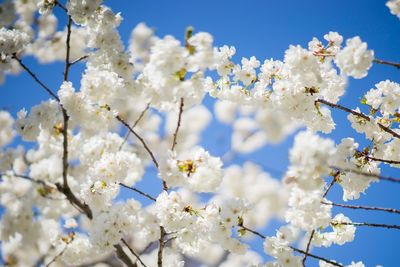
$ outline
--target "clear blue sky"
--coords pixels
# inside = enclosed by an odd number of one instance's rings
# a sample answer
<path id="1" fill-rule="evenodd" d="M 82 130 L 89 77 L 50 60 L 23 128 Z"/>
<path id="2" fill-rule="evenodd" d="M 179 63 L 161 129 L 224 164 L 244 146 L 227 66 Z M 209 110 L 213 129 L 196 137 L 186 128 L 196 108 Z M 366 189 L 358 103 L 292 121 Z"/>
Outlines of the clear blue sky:
<path id="1" fill-rule="evenodd" d="M 337 31 L 346 38 L 358 35 L 374 50 L 377 58 L 400 62 L 400 22 L 398 18 L 390 14 L 383 0 L 289 1 L 250 0 L 246 1 L 227 0 L 221 1 L 204 0 L 200 1 L 135 1 L 112 0 L 104 2 L 115 11 L 120 11 L 124 19 L 120 27 L 122 38 L 127 44 L 132 28 L 141 21 L 154 28 L 159 36 L 170 34 L 182 39 L 186 27 L 190 25 L 198 31 L 207 31 L 213 35 L 216 45 L 234 45 L 237 51 L 236 60 L 239 61 L 242 56 L 249 57 L 254 55 L 261 61 L 268 58 L 282 59 L 285 49 L 291 44 L 300 44 L 304 46 L 315 36 L 321 39 L 328 31 Z M 357 228 L 356 240 L 352 243 L 341 246 L 334 246 L 328 249 L 314 249 L 313 253 L 347 264 L 352 260 L 361 260 L 368 266 L 379 264 L 386 266 L 399 266 L 396 254 L 399 250 L 400 230 L 371 229 Z M 29 108 L 47 97 L 28 75 L 22 74 L 16 77 L 9 76 L 0 89 L 0 108 L 6 108 L 14 114 L 23 107 Z M 368 77 L 361 80 L 350 80 L 347 93 L 341 101 L 343 105 L 354 107 L 363 93 L 381 80 L 390 79 L 400 83 L 400 70 L 387 66 L 373 65 Z M 292 137 L 281 145 L 269 146 L 249 156 L 253 160 L 261 164 L 278 179 L 287 166 L 287 152 L 292 143 Z M 399 185 L 381 182 L 368 189 L 368 195 L 351 203 L 400 208 Z M 202 144 L 214 154 L 221 154 L 229 149 L 229 128 L 214 122 L 204 134 Z M 33 59 L 26 59 L 27 64 L 36 69 L 36 73 L 52 88 L 58 88 L 62 77 L 62 64 L 58 63 L 46 66 L 38 66 Z M 400 216 L 374 212 L 354 212 L 342 210 L 355 221 L 395 224 L 400 224 Z M 359 137 L 349 126 L 345 118 L 346 114 L 334 112 L 335 121 L 339 124 L 332 137 L 337 141 L 346 136 Z M 78 84 L 83 65 L 73 68 L 72 75 L 74 83 Z M 341 192 L 337 188 L 329 195 L 336 201 L 341 201 Z M 276 224 L 262 230 L 265 234 L 273 234 Z M 386 169 L 385 174 L 400 177 L 400 172 Z M 150 188 L 149 182 L 143 182 L 142 189 Z M 256 242 L 257 251 L 261 251 L 261 242 Z M 309 259 L 309 266 L 317 266 L 316 262 Z M 237 163 L 243 162 L 243 158 L 238 158 Z M 208 106 L 212 102 L 207 100 Z"/>

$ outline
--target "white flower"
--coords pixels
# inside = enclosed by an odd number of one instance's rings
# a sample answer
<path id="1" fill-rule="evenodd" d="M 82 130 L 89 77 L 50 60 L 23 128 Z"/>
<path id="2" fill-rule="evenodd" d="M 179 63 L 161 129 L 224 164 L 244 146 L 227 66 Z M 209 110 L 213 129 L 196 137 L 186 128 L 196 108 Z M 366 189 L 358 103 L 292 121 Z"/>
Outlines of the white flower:
<path id="1" fill-rule="evenodd" d="M 351 76 L 358 79 L 365 77 L 367 74 L 367 72 L 372 65 L 372 62 L 374 58 L 374 51 L 370 50 L 367 50 L 367 43 L 361 41 L 360 37 L 356 36 L 346 41 L 346 46 L 341 50 L 340 50 L 336 56 L 335 61 L 336 64 L 345 75 Z"/>
<path id="2" fill-rule="evenodd" d="M 165 180 L 168 186 L 187 186 L 191 189 L 198 192 L 215 192 L 222 180 L 222 163 L 219 158 L 210 156 L 208 152 L 201 148 L 199 148 L 194 151 L 185 157 L 176 157 L 173 153 L 169 152 L 169 156 L 164 164 L 162 164 L 159 175 L 161 179 Z"/>
<path id="3" fill-rule="evenodd" d="M 386 4 L 386 5 L 390 10 L 391 14 L 395 15 L 400 18 L 400 1 L 398 0 L 389 0 Z"/>
<path id="4" fill-rule="evenodd" d="M 299 188 L 294 187 L 291 191 L 288 203 L 290 208 L 286 211 L 285 218 L 286 216 L 286 221 L 291 223 L 292 225 L 304 230 L 310 232 L 315 229 L 321 227 L 325 227 L 329 225 L 331 218 L 331 205 L 325 205 L 320 203 L 323 201 L 322 194 L 323 192 L 320 190 L 308 191 L 304 191 Z"/>
<path id="5" fill-rule="evenodd" d="M 24 32 L 15 29 L 11 30 L 9 30 L 5 28 L 1 28 L 0 31 L 0 55 L 1 57 L 6 56 L 10 56 L 23 50 L 25 46 L 29 43 L 30 39 L 28 35 Z"/>
<path id="6" fill-rule="evenodd" d="M 376 110 L 380 110 L 383 115 L 392 115 L 400 111 L 400 84 L 387 80 L 382 81 L 375 85 L 377 89 L 372 89 L 368 91 L 365 95 L 366 103 L 371 106 Z"/>
<path id="7" fill-rule="evenodd" d="M 102 0 L 71 0 L 67 2 L 67 3 L 68 14 L 71 16 L 75 23 L 80 24 L 85 24 L 87 19 L 92 15 L 99 6 L 101 4 Z"/>
<path id="8" fill-rule="evenodd" d="M 39 13 L 43 15 L 44 14 L 48 14 L 53 8 L 55 6 L 56 0 L 40 0 L 37 5 L 37 6 L 39 9 Z"/>
<path id="9" fill-rule="evenodd" d="M 331 170 L 329 163 L 329 159 L 335 152 L 334 144 L 332 140 L 322 138 L 308 131 L 304 131 L 296 135 L 293 148 L 290 151 L 290 160 L 291 164 L 285 177 L 291 177 L 288 179 L 294 179 L 299 186 L 304 189 L 313 189 L 320 188 L 323 183 L 322 177 L 329 174 Z"/>
<path id="10" fill-rule="evenodd" d="M 285 228 L 281 228 L 274 237 L 267 237 L 264 242 L 264 249 L 265 253 L 272 256 L 278 260 L 276 261 L 280 264 L 278 266 L 298 267 L 302 266 L 301 261 L 301 257 L 293 255 L 293 250 L 288 246 L 294 240 L 286 239 L 287 236 L 283 235 L 281 231 Z"/>
<path id="11" fill-rule="evenodd" d="M 0 148 L 10 143 L 12 140 L 15 134 L 13 127 L 14 121 L 12 117 L 8 112 L 0 110 Z"/>
<path id="12" fill-rule="evenodd" d="M 236 50 L 234 46 L 229 47 L 225 45 L 225 46 L 221 47 L 217 50 L 218 49 L 215 49 L 216 57 L 216 64 L 215 68 L 217 69 L 218 74 L 222 77 L 226 76 L 230 74 L 234 66 L 234 64 L 231 60 L 231 59 L 236 52 Z"/>
<path id="13" fill-rule="evenodd" d="M 331 157 L 331 164 L 335 167 L 341 168 L 345 170 L 347 169 L 356 171 L 375 174 L 379 174 L 379 171 L 377 162 L 368 162 L 368 164 L 364 164 L 362 158 L 356 158 L 355 155 L 359 144 L 354 142 L 354 139 L 350 138 L 344 138 L 338 146 L 337 146 L 335 155 Z M 338 183 L 343 189 L 343 200 L 347 201 L 348 200 L 358 199 L 360 197 L 360 193 L 363 193 L 369 186 L 373 182 L 379 181 L 376 178 L 362 175 L 352 172 L 341 172 L 339 178 Z"/>

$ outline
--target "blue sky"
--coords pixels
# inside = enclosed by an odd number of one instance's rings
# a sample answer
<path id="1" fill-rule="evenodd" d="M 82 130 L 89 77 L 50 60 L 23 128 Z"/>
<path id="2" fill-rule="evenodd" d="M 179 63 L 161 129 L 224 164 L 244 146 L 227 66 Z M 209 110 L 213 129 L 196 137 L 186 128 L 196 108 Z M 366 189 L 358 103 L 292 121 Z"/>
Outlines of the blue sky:
<path id="1" fill-rule="evenodd" d="M 358 35 L 375 51 L 376 58 L 400 62 L 400 22 L 398 18 L 390 14 L 385 2 L 380 0 L 292 1 L 277 1 L 257 0 L 241 1 L 235 0 L 213 1 L 209 0 L 195 1 L 137 1 L 108 0 L 104 1 L 116 12 L 120 11 L 124 19 L 119 29 L 126 44 L 129 39 L 130 32 L 137 23 L 144 22 L 149 26 L 155 28 L 158 36 L 170 34 L 182 40 L 186 26 L 192 25 L 196 31 L 206 31 L 212 34 L 216 45 L 232 45 L 236 47 L 237 54 L 234 60 L 238 61 L 243 57 L 256 56 L 260 61 L 271 58 L 282 59 L 284 52 L 290 44 L 299 44 L 305 46 L 314 37 L 321 39 L 328 31 L 337 31 L 346 38 Z M 397 261 L 398 243 L 400 239 L 400 231 L 394 230 L 363 228 L 357 229 L 355 242 L 341 246 L 334 246 L 328 249 L 314 249 L 313 253 L 348 264 L 352 260 L 363 260 L 367 267 L 379 264 L 386 266 L 398 266 Z M 14 114 L 23 107 L 29 108 L 48 97 L 25 73 L 17 76 L 7 76 L 5 84 L 0 86 L 0 108 L 5 108 Z M 400 71 L 388 66 L 374 65 L 369 72 L 369 76 L 361 80 L 350 79 L 347 92 L 340 103 L 346 106 L 353 107 L 357 105 L 362 94 L 381 80 L 390 79 L 400 83 Z M 238 164 L 249 158 L 260 164 L 275 177 L 279 178 L 285 170 L 288 161 L 287 154 L 292 142 L 291 138 L 279 145 L 269 146 L 250 155 L 235 159 Z M 400 199 L 398 195 L 400 185 L 382 182 L 373 185 L 361 199 L 350 203 L 400 208 Z M 204 133 L 202 144 L 214 154 L 222 154 L 229 149 L 229 127 L 213 122 L 211 127 Z M 61 62 L 40 67 L 32 58 L 26 58 L 26 62 L 52 88 L 58 88 L 61 82 L 63 69 Z M 355 221 L 400 224 L 398 215 L 364 211 L 363 212 L 334 209 L 335 213 L 343 211 Z M 344 137 L 363 138 L 350 128 L 345 114 L 335 110 L 333 114 L 338 125 L 332 136 L 337 141 Z M 77 84 L 84 65 L 75 66 L 71 74 L 72 80 Z M 341 191 L 336 187 L 328 196 L 336 201 L 341 201 Z M 262 230 L 266 234 L 274 234 L 276 223 Z M 400 177 L 400 173 L 386 168 L 384 174 Z M 150 189 L 150 181 L 142 183 L 143 190 Z M 261 242 L 255 242 L 256 249 L 261 252 Z M 309 266 L 316 266 L 316 262 L 309 259 Z M 207 106 L 211 105 L 212 101 L 206 100 Z"/>

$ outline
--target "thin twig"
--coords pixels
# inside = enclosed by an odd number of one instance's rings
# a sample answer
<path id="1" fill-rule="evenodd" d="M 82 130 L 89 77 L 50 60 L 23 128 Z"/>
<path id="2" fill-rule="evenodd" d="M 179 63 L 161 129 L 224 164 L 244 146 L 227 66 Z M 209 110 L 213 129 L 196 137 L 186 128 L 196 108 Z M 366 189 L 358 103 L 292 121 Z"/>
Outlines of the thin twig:
<path id="1" fill-rule="evenodd" d="M 69 116 L 66 110 L 60 102 L 60 105 L 63 117 L 63 132 L 62 130 L 63 138 L 63 153 L 62 157 L 63 169 L 62 171 L 63 183 L 62 185 L 58 183 L 56 185 L 59 191 L 64 193 L 64 195 L 69 199 L 70 203 L 78 207 L 90 219 L 94 218 L 92 212 L 89 206 L 85 203 L 79 200 L 74 194 L 70 188 L 68 182 L 68 170 L 69 166 L 68 157 L 68 128 Z M 66 52 L 64 74 L 64 82 L 68 81 L 69 71 L 71 65 L 70 62 L 70 45 L 71 35 L 72 19 L 70 15 L 68 15 L 67 31 L 66 46 Z"/>
<path id="2" fill-rule="evenodd" d="M 161 225 L 160 228 L 160 232 L 159 247 L 157 255 L 157 265 L 158 267 L 162 267 L 163 263 L 163 255 L 164 243 L 165 231 L 163 227 Z"/>
<path id="3" fill-rule="evenodd" d="M 29 181 L 35 183 L 45 186 L 49 186 L 50 185 L 46 182 L 42 180 L 35 179 L 26 175 L 24 175 L 13 173 L 12 176 L 24 179 Z M 0 173 L 0 177 L 5 176 L 10 176 L 4 173 Z M 55 185 L 54 186 L 55 188 Z"/>
<path id="4" fill-rule="evenodd" d="M 371 210 L 378 211 L 382 211 L 392 213 L 400 214 L 400 210 L 395 209 L 391 208 L 373 207 L 370 206 L 354 205 L 343 204 L 330 202 L 326 202 L 322 201 L 321 203 L 325 205 L 329 205 L 334 206 L 345 208 L 354 209 Z"/>
<path id="5" fill-rule="evenodd" d="M 340 173 L 338 170 L 333 176 L 333 178 L 331 182 L 322 196 L 322 198 L 325 198 L 333 186 L 336 182 L 340 174 Z"/>
<path id="6" fill-rule="evenodd" d="M 368 121 L 371 121 L 371 118 L 367 116 L 367 115 L 360 112 L 355 111 L 343 106 L 329 102 L 323 99 L 318 99 L 314 102 L 319 103 L 321 103 L 327 105 L 331 107 L 336 108 L 362 118 Z M 400 134 L 397 133 L 391 129 L 378 122 L 375 123 L 384 131 L 392 135 L 393 137 L 398 138 L 400 139 Z"/>
<path id="7" fill-rule="evenodd" d="M 79 200 L 73 193 L 69 186 L 66 187 L 59 183 L 56 183 L 57 188 L 59 192 L 63 193 L 71 204 L 76 207 L 81 211 L 81 213 L 85 214 L 90 220 L 93 219 L 93 215 L 91 210 L 89 206 L 85 203 Z"/>
<path id="8" fill-rule="evenodd" d="M 342 172 L 347 172 L 365 176 L 375 178 L 381 180 L 393 182 L 398 183 L 400 183 L 400 178 L 396 178 L 387 176 L 383 176 L 376 174 L 364 172 L 358 170 L 341 168 L 335 166 L 331 166 L 331 168 L 338 170 L 339 170 Z"/>
<path id="9" fill-rule="evenodd" d="M 360 226 L 364 226 L 380 228 L 395 229 L 400 230 L 400 225 L 390 225 L 386 224 L 370 223 L 362 222 L 364 223 L 352 222 L 343 222 L 333 221 L 332 220 L 331 225 L 347 225 Z"/>
<path id="10" fill-rule="evenodd" d="M 60 7 L 60 8 L 66 12 L 68 12 L 67 8 L 60 3 L 58 2 L 60 1 L 56 1 L 55 4 L 56 5 Z"/>
<path id="11" fill-rule="evenodd" d="M 128 267 L 137 267 L 137 264 L 132 262 L 130 258 L 125 252 L 120 244 L 113 245 L 116 250 L 117 257 Z"/>
<path id="12" fill-rule="evenodd" d="M 382 60 L 378 59 L 374 59 L 373 62 L 378 64 L 382 64 L 396 67 L 396 68 L 400 69 L 400 63 L 398 63 L 387 61 Z"/>
<path id="13" fill-rule="evenodd" d="M 150 103 L 148 103 L 143 111 L 142 111 L 137 119 L 131 127 L 132 129 L 136 127 L 137 125 L 141 120 L 144 116 L 147 111 L 150 107 Z M 127 141 L 131 133 L 132 132 L 128 131 L 122 143 L 119 148 L 120 151 L 124 145 Z"/>
<path id="14" fill-rule="evenodd" d="M 64 81 L 66 81 L 68 80 L 69 70 L 71 65 L 70 60 L 70 43 L 71 35 L 72 19 L 70 15 L 68 15 L 67 31 L 66 44 L 66 55 L 65 59 L 64 76 Z"/>
<path id="15" fill-rule="evenodd" d="M 140 256 L 141 255 L 147 252 L 152 246 L 155 242 L 155 241 L 151 242 L 140 252 Z"/>
<path id="16" fill-rule="evenodd" d="M 390 164 L 400 164 L 400 161 L 385 159 L 376 158 L 371 156 L 365 155 L 366 158 L 373 161 L 377 161 Z"/>
<path id="17" fill-rule="evenodd" d="M 331 264 L 335 266 L 341 267 L 345 267 L 344 266 L 340 264 L 335 262 L 319 256 L 309 253 L 297 248 L 290 246 L 288 246 L 292 249 L 297 252 L 308 256 L 325 262 Z"/>
<path id="18" fill-rule="evenodd" d="M 306 246 L 306 250 L 303 257 L 302 262 L 303 267 L 307 266 L 305 264 L 305 263 L 307 259 L 308 254 L 311 246 L 312 240 L 314 236 L 315 232 L 315 230 L 312 230 L 308 241 Z"/>
<path id="19" fill-rule="evenodd" d="M 64 254 L 67 248 L 69 243 L 67 243 L 61 252 L 56 255 L 46 266 L 47 267 L 48 267 L 52 264 L 60 257 Z"/>
<path id="20" fill-rule="evenodd" d="M 177 238 L 175 235 L 174 237 L 172 237 L 164 241 L 164 245 L 166 245 L 173 240 Z"/>
<path id="21" fill-rule="evenodd" d="M 87 56 L 89 55 L 85 55 L 83 56 L 82 56 L 79 58 L 71 62 L 70 65 L 71 66 L 89 57 Z"/>
<path id="22" fill-rule="evenodd" d="M 184 103 L 184 98 L 181 98 L 180 101 L 179 111 L 178 115 L 178 119 L 175 131 L 173 135 L 173 141 L 171 149 L 171 151 L 174 151 L 175 147 L 177 143 L 177 137 L 179 129 L 181 125 L 181 119 L 183 111 Z"/>
<path id="23" fill-rule="evenodd" d="M 242 224 L 239 224 L 238 226 L 245 230 L 250 232 L 262 238 L 263 239 L 267 238 L 266 237 L 266 236 L 258 232 L 247 227 Z"/>
<path id="24" fill-rule="evenodd" d="M 134 131 L 132 127 L 124 120 L 118 115 L 116 115 L 115 118 L 119 121 L 126 127 L 127 127 L 129 131 L 135 135 L 143 145 L 146 151 L 147 151 L 151 158 L 153 162 L 157 169 L 159 168 L 159 165 L 154 155 L 142 137 Z"/>
<path id="25" fill-rule="evenodd" d="M 147 267 L 143 261 L 142 261 L 140 257 L 129 245 L 123 238 L 121 240 L 129 250 L 136 258 L 144 267 Z"/>
<path id="26" fill-rule="evenodd" d="M 310 250 L 312 241 L 313 238 L 315 233 L 315 228 L 311 233 L 308 241 L 306 247 L 306 252 L 303 257 L 302 262 L 303 267 L 307 266 L 305 264 L 308 254 Z M 325 198 L 333 186 L 336 182 L 340 174 L 340 173 L 338 170 L 333 176 L 333 178 L 329 185 L 322 196 L 322 198 Z"/>
<path id="27" fill-rule="evenodd" d="M 139 190 L 136 188 L 128 186 L 122 183 L 119 183 L 121 186 L 131 190 L 140 194 L 144 196 L 153 201 L 157 201 L 155 200 L 157 199 L 148 194 L 140 190 Z"/>
<path id="28" fill-rule="evenodd" d="M 318 259 L 336 266 L 342 267 L 344 266 L 335 262 L 324 258 L 310 253 L 304 251 L 294 247 L 290 246 L 288 247 L 292 249 L 295 251 L 303 254 L 313 258 Z M 254 230 L 248 228 L 243 225 L 238 225 L 241 227 L 247 231 L 248 231 L 264 239 L 267 237 L 264 235 Z"/>
<path id="29" fill-rule="evenodd" d="M 60 101 L 57 95 L 51 91 L 49 87 L 44 84 L 27 66 L 23 63 L 21 59 L 20 59 L 15 55 L 13 55 L 12 58 L 16 60 L 23 69 L 39 84 L 48 94 L 58 102 Z"/>

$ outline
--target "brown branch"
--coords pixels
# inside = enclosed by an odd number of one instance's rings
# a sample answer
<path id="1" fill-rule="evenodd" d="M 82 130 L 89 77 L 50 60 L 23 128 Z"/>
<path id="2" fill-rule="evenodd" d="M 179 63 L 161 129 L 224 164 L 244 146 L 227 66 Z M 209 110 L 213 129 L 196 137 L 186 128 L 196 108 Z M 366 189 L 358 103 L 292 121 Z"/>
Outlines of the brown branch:
<path id="1" fill-rule="evenodd" d="M 172 237 L 164 241 L 164 245 L 166 245 L 173 240 L 177 238 L 175 235 L 174 237 Z"/>
<path id="2" fill-rule="evenodd" d="M 67 198 L 71 204 L 76 206 L 90 219 L 94 218 L 92 212 L 89 206 L 85 203 L 79 200 L 74 194 L 70 188 L 68 184 L 68 170 L 69 166 L 68 157 L 68 128 L 69 116 L 66 110 L 60 102 L 60 105 L 63 117 L 63 132 L 62 130 L 63 138 L 63 153 L 62 158 L 63 170 L 62 169 L 63 184 L 62 185 L 58 183 L 56 185 L 59 191 L 63 193 Z M 71 33 L 72 19 L 70 15 L 68 15 L 67 33 L 66 44 L 66 53 L 64 73 L 64 82 L 68 80 L 69 70 L 71 65 L 70 62 L 70 48 Z"/>
<path id="3" fill-rule="evenodd" d="M 154 155 L 142 137 L 134 131 L 132 127 L 124 120 L 118 115 L 116 115 L 115 118 L 119 121 L 126 127 L 129 128 L 127 129 L 137 137 L 142 144 L 150 156 L 153 162 L 157 169 L 158 169 L 159 165 Z"/>
<path id="4" fill-rule="evenodd" d="M 19 59 L 15 54 L 11 57 L 16 60 L 23 69 L 39 84 L 48 94 L 58 102 L 60 101 L 57 95 L 51 91 L 49 87 L 44 84 L 27 66 L 23 63 L 21 59 Z"/>
<path id="5" fill-rule="evenodd" d="M 335 266 L 344 267 L 344 266 L 340 264 L 335 262 L 319 256 L 309 253 L 297 248 L 290 246 L 288 247 L 295 251 L 302 254 L 309 256 L 309 257 L 317 259 L 333 265 Z"/>
<path id="6" fill-rule="evenodd" d="M 152 241 L 154 242 L 150 242 L 140 253 L 140 255 L 141 255 L 145 253 L 151 248 L 153 244 L 155 244 L 156 241 Z"/>
<path id="7" fill-rule="evenodd" d="M 299 249 L 291 246 L 288 247 L 292 249 L 295 251 L 303 254 L 313 258 L 318 259 L 331 264 L 335 266 L 344 267 L 344 266 L 335 262 L 324 258 L 310 253 Z M 252 233 L 264 239 L 267 237 L 258 232 L 253 230 L 246 227 L 242 224 L 237 225 L 243 228 L 243 229 Z"/>
<path id="8" fill-rule="evenodd" d="M 343 106 L 329 102 L 323 99 L 318 99 L 314 102 L 319 103 L 321 103 L 329 106 L 333 108 L 336 108 L 362 118 L 368 121 L 371 121 L 371 118 L 367 116 L 367 115 L 360 112 L 355 111 Z M 392 135 L 393 137 L 398 138 L 400 139 L 400 134 L 397 133 L 391 129 L 378 122 L 376 122 L 379 128 L 388 133 Z"/>
<path id="9" fill-rule="evenodd" d="M 81 201 L 74 195 L 69 186 L 65 187 L 65 186 L 59 183 L 56 183 L 57 188 L 59 192 L 63 193 L 71 204 L 74 206 L 78 207 L 80 211 L 86 215 L 90 220 L 93 219 L 93 215 L 91 210 L 89 206 L 85 203 Z"/>
<path id="10" fill-rule="evenodd" d="M 164 242 L 164 238 L 166 233 L 164 228 L 161 225 L 160 228 L 160 232 L 159 247 L 157 255 L 157 265 L 158 267 L 162 267 L 163 263 L 163 251 L 165 243 Z"/>
<path id="11" fill-rule="evenodd" d="M 308 254 L 311 246 L 312 240 L 314 236 L 315 232 L 315 230 L 312 230 L 308 241 L 306 246 L 306 250 L 303 257 L 302 262 L 303 267 L 306 267 L 306 265 L 305 265 Z"/>
<path id="12" fill-rule="evenodd" d="M 324 198 L 325 198 L 331 189 L 338 179 L 338 178 L 340 174 L 340 173 L 338 170 L 333 176 L 333 178 L 331 182 L 322 196 Z"/>
<path id="13" fill-rule="evenodd" d="M 312 240 L 314 236 L 315 232 L 313 229 L 310 235 L 309 239 L 306 246 L 306 250 L 304 256 L 302 260 L 302 263 L 303 267 L 307 266 L 305 264 L 311 245 L 312 241 Z M 333 176 L 333 178 L 329 185 L 322 196 L 322 198 L 325 198 L 333 186 L 336 182 L 340 174 L 340 173 L 338 170 Z"/>
<path id="14" fill-rule="evenodd" d="M 253 233 L 253 234 L 258 236 L 262 238 L 263 239 L 267 238 L 266 237 L 266 236 L 260 233 L 245 226 L 241 223 L 239 223 L 238 226 L 247 231 Z"/>
<path id="15" fill-rule="evenodd" d="M 387 176 L 383 176 L 371 173 L 363 172 L 358 170 L 350 169 L 343 169 L 335 166 L 331 166 L 331 168 L 338 170 L 339 170 L 342 172 L 347 172 L 365 176 L 375 178 L 381 180 L 389 181 L 391 182 L 400 183 L 400 178 L 395 178 Z"/>
<path id="16" fill-rule="evenodd" d="M 70 45 L 71 33 L 72 19 L 70 15 L 68 15 L 67 31 L 66 46 L 66 55 L 65 60 L 64 77 L 64 81 L 66 81 L 68 80 L 69 70 L 71 65 L 70 60 Z"/>
<path id="17" fill-rule="evenodd" d="M 153 201 L 157 201 L 155 200 L 157 199 L 148 194 L 140 190 L 139 190 L 136 188 L 128 186 L 122 183 L 119 183 L 121 186 L 131 190 L 140 194 L 144 196 Z"/>
<path id="18" fill-rule="evenodd" d="M 400 164 L 400 161 L 399 161 L 384 159 L 377 158 L 366 155 L 365 156 L 366 158 L 373 161 L 377 161 L 390 164 Z"/>
<path id="19" fill-rule="evenodd" d="M 74 64 L 78 63 L 83 60 L 89 57 L 88 55 L 83 55 L 85 56 L 82 56 L 79 58 L 71 62 L 70 61 L 70 66 L 74 65 Z"/>
<path id="20" fill-rule="evenodd" d="M 171 151 L 174 151 L 175 147 L 177 143 L 177 137 L 179 129 L 181 125 L 181 119 L 183 111 L 184 103 L 184 98 L 181 98 L 180 101 L 179 111 L 178 115 L 178 119 L 175 131 L 173 135 L 173 141 L 171 149 Z"/>
<path id="21" fill-rule="evenodd" d="M 35 183 L 45 186 L 49 186 L 49 183 L 46 182 L 42 180 L 32 178 L 32 177 L 25 175 L 24 175 L 13 173 L 12 176 L 24 179 L 29 181 Z M 10 176 L 4 173 L 0 173 L 0 177 L 5 176 Z M 53 186 L 56 188 L 56 187 L 54 184 Z"/>
<path id="22" fill-rule="evenodd" d="M 67 8 L 60 3 L 58 2 L 60 1 L 56 1 L 55 4 L 56 5 L 60 7 L 60 8 L 66 12 L 68 12 Z"/>
<path id="23" fill-rule="evenodd" d="M 143 261 L 142 261 L 140 257 L 129 245 L 123 238 L 121 240 L 129 250 L 136 258 L 143 266 L 143 267 L 147 267 Z"/>
<path id="24" fill-rule="evenodd" d="M 68 124 L 69 117 L 66 111 L 60 102 L 60 100 L 57 95 L 50 90 L 25 64 L 14 54 L 12 57 L 17 61 L 20 65 L 47 93 L 59 103 L 62 113 L 64 122 L 63 129 L 63 170 L 62 174 L 63 178 L 63 185 L 56 184 L 58 190 L 65 195 L 71 204 L 79 208 L 81 212 L 85 213 L 89 219 L 92 219 L 92 212 L 88 205 L 80 201 L 73 193 L 69 187 L 67 178 L 68 176 Z M 72 20 L 70 16 L 68 18 L 66 48 L 65 70 L 64 73 L 64 81 L 68 80 L 68 76 L 70 65 L 69 61 L 70 49 L 70 41 Z"/>
<path id="25" fill-rule="evenodd" d="M 52 264 L 60 257 L 64 254 L 68 246 L 68 243 L 67 243 L 61 252 L 56 255 L 47 265 L 46 263 L 46 267 L 48 267 Z"/>
<path id="26" fill-rule="evenodd" d="M 347 225 L 360 226 L 364 226 L 380 228 L 395 229 L 400 230 L 400 225 L 390 225 L 386 224 L 370 223 L 362 222 L 364 223 L 352 222 L 343 222 L 333 221 L 332 220 L 331 225 L 335 226 L 336 225 Z"/>
<path id="27" fill-rule="evenodd" d="M 346 208 L 353 209 L 371 210 L 378 211 L 383 211 L 393 213 L 400 214 L 400 210 L 395 209 L 391 208 L 373 207 L 370 206 L 354 205 L 343 204 L 330 202 L 326 202 L 322 201 L 321 203 L 325 205 L 329 205 L 334 206 Z"/>
<path id="28" fill-rule="evenodd" d="M 120 244 L 113 245 L 116 250 L 117 257 L 128 267 L 137 267 L 137 264 L 132 262 L 130 258 L 125 252 Z"/>
<path id="29" fill-rule="evenodd" d="M 379 64 L 387 65 L 396 67 L 396 68 L 400 69 L 400 63 L 398 63 L 382 60 L 378 59 L 374 59 L 373 62 Z"/>
<path id="30" fill-rule="evenodd" d="M 146 107 L 141 113 L 137 119 L 131 127 L 132 129 L 136 127 L 137 125 L 141 120 L 144 116 L 147 111 L 150 107 L 150 103 L 149 102 L 146 106 Z M 128 131 L 122 143 L 119 148 L 120 151 L 124 145 L 127 141 L 131 133 L 132 132 Z"/>

